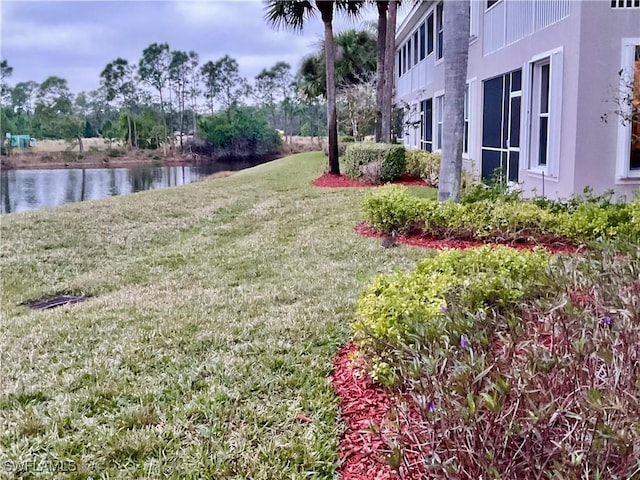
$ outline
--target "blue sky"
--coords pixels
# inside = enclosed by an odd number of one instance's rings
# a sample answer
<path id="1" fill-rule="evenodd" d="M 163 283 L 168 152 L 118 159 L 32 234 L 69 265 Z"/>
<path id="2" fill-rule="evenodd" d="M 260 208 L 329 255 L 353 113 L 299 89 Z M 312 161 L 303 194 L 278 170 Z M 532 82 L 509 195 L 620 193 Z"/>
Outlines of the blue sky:
<path id="1" fill-rule="evenodd" d="M 73 92 L 94 90 L 99 86 L 99 75 L 106 64 L 120 56 L 136 64 L 144 48 L 155 42 L 168 42 L 172 50 L 195 50 L 200 56 L 201 64 L 228 54 L 238 61 L 242 75 L 250 79 L 262 70 L 282 60 L 290 63 L 295 70 L 303 56 L 313 52 L 322 35 L 322 24 L 319 17 L 312 18 L 301 34 L 271 29 L 264 20 L 264 5 L 260 0 L 140 1 L 36 1 L 24 0 L 20 1 L 2 0 L 0 4 L 0 57 L 7 60 L 14 70 L 9 84 L 29 80 L 42 81 L 49 76 L 54 75 L 66 78 Z M 339 17 L 335 23 L 335 31 L 364 26 L 364 22 L 376 20 L 374 9 L 368 9 L 361 21 L 351 22 Z"/>

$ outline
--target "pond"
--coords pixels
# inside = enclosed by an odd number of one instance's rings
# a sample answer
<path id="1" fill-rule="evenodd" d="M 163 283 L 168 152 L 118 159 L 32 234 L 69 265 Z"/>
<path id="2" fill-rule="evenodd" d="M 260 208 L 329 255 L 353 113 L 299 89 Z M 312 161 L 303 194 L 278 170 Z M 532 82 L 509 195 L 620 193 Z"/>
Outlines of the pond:
<path id="1" fill-rule="evenodd" d="M 126 194 L 147 190 L 164 188 L 182 185 L 196 181 L 213 173 L 226 170 L 237 170 L 251 166 L 256 163 L 222 163 L 217 162 L 196 166 L 157 166 L 149 165 L 126 168 L 51 169 L 3 170 L 0 174 L 1 214 L 20 212 L 58 206 L 63 204 Z"/>

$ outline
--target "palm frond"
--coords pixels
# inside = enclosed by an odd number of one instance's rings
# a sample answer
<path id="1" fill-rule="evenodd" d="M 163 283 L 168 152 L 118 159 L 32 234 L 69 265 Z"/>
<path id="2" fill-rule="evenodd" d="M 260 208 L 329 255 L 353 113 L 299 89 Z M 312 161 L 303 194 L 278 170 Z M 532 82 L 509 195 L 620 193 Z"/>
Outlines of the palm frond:
<path id="1" fill-rule="evenodd" d="M 300 31 L 303 27 L 306 19 L 314 15 L 315 11 L 313 4 L 308 0 L 265 0 L 265 21 L 276 29 L 287 29 L 295 31 Z"/>

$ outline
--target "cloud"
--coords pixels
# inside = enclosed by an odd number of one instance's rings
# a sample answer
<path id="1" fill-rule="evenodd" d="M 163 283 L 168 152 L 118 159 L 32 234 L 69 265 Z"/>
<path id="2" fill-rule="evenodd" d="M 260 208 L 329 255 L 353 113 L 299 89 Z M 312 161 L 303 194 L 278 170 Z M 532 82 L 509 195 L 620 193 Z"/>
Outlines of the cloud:
<path id="1" fill-rule="evenodd" d="M 237 59 L 243 76 L 251 78 L 264 68 L 269 68 L 278 61 L 287 61 L 295 71 L 303 57 L 315 51 L 323 33 L 322 23 L 319 17 L 311 18 L 302 33 L 275 30 L 268 26 L 264 18 L 264 4 L 258 0 L 215 1 L 209 0 L 185 1 L 28 1 L 10 2 L 0 1 L 0 24 L 2 55 L 14 69 L 12 83 L 29 80 L 41 82 L 52 74 L 66 78 L 72 91 L 91 90 L 98 87 L 100 73 L 106 64 L 118 57 L 126 58 L 130 63 L 137 64 L 144 48 L 155 42 L 167 42 L 173 50 L 197 51 L 202 64 L 209 60 L 216 60 L 227 54 Z M 339 17 L 335 21 L 335 32 L 361 26 L 361 22 L 349 22 Z M 364 20 L 375 19 L 375 13 L 370 13 Z"/>

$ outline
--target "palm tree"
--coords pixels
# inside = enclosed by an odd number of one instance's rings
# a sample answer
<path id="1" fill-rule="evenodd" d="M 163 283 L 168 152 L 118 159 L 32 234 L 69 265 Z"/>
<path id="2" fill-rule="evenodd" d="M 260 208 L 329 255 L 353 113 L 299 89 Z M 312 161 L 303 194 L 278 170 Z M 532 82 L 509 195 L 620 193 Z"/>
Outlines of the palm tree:
<path id="1" fill-rule="evenodd" d="M 377 32 L 377 56 L 376 79 L 376 114 L 375 141 L 380 143 L 382 136 L 382 111 L 383 107 L 385 72 L 384 68 L 385 64 L 386 48 L 387 18 L 388 7 L 389 5 L 388 0 L 375 0 L 378 13 Z"/>
<path id="2" fill-rule="evenodd" d="M 394 66 L 395 48 L 395 33 L 397 14 L 398 0 L 388 0 L 388 10 L 386 23 L 385 46 L 385 57 L 383 69 L 384 75 L 383 89 L 381 97 L 382 102 L 381 105 L 381 141 L 388 143 L 391 141 L 392 114 L 393 98 Z"/>
<path id="3" fill-rule="evenodd" d="M 325 60 L 327 93 L 327 122 L 329 153 L 329 173 L 340 175 L 338 154 L 337 117 L 335 69 L 336 52 L 333 34 L 334 9 L 344 10 L 348 15 L 357 15 L 364 1 L 328 0 L 316 0 L 312 3 L 308 0 L 266 0 L 266 21 L 276 28 L 289 28 L 295 31 L 301 31 L 307 18 L 314 16 L 316 9 L 320 14 L 324 27 Z"/>
<path id="4" fill-rule="evenodd" d="M 470 6 L 469 1 L 445 1 L 443 10 L 444 22 L 444 52 L 445 86 L 442 157 L 438 193 L 438 201 L 452 200 L 456 202 L 459 200 L 462 165 L 462 155 L 464 131 L 464 100 L 465 96 L 468 58 L 469 38 Z"/>
<path id="5" fill-rule="evenodd" d="M 350 29 L 342 32 L 335 36 L 334 42 L 336 46 L 337 54 L 335 65 L 335 74 L 337 87 L 346 87 L 359 84 L 369 79 L 376 69 L 376 39 L 369 31 Z M 304 58 L 300 68 L 300 76 L 312 97 L 319 96 L 326 97 L 326 64 L 324 43 L 321 43 L 319 52 Z"/>

